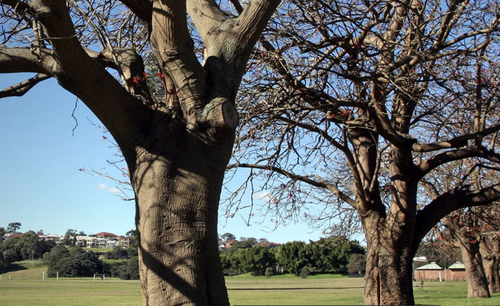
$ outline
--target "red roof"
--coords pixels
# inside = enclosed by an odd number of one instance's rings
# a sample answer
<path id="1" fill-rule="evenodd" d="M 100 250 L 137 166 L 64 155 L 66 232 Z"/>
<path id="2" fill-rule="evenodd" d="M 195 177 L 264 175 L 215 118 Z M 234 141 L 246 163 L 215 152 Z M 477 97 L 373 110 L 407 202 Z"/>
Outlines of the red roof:
<path id="1" fill-rule="evenodd" d="M 106 232 L 102 232 L 95 234 L 95 236 L 100 237 L 100 236 L 103 237 L 119 237 L 119 236 L 112 233 Z"/>

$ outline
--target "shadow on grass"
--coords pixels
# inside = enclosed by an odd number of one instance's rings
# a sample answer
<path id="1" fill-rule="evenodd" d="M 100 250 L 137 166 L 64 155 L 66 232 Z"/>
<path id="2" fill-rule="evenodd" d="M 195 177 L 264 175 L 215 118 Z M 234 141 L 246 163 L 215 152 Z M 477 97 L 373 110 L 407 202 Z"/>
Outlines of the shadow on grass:
<path id="1" fill-rule="evenodd" d="M 11 263 L 8 268 L 3 272 L 2 273 L 12 272 L 24 270 L 25 270 L 29 269 L 23 265 L 14 263 Z"/>

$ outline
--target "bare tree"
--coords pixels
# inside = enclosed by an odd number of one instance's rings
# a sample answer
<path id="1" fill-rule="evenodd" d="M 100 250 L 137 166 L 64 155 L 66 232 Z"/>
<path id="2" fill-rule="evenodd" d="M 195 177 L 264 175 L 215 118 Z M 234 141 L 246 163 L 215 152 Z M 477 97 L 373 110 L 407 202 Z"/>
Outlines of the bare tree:
<path id="1" fill-rule="evenodd" d="M 500 265 L 500 234 L 497 229 L 497 231 L 484 233 L 481 238 L 480 245 L 480 250 L 483 260 L 483 264 L 488 282 L 488 286 L 490 293 L 496 293 L 500 292 L 500 275 L 499 271 Z"/>
<path id="2" fill-rule="evenodd" d="M 499 112 L 499 6 L 497 1 L 430 0 L 386 1 L 290 1 L 284 3 L 251 58 L 248 77 L 240 96 L 240 126 L 232 169 L 250 168 L 249 177 L 238 191 L 269 192 L 268 202 L 260 207 L 251 202 L 249 218 L 258 208 L 280 222 L 300 220 L 309 206 L 325 203 L 318 217 L 353 222 L 352 211 L 359 216 L 368 246 L 365 304 L 414 304 L 412 284 L 412 259 L 423 237 L 442 218 L 452 211 L 465 207 L 487 204 L 500 198 L 500 182 L 496 179 L 480 186 L 457 186 L 438 193 L 434 198 L 422 191 L 426 178 L 448 165 L 472 159 L 494 164 L 500 161 L 497 151 L 497 133 L 500 129 Z M 232 214 L 244 206 L 239 195 L 233 193 L 228 200 L 227 211 Z"/>
<path id="3" fill-rule="evenodd" d="M 448 215 L 435 227 L 435 231 L 441 238 L 450 242 L 460 249 L 467 274 L 468 290 L 468 298 L 476 298 L 490 297 L 490 292 L 497 291 L 499 276 L 494 267 L 498 265 L 497 257 L 495 253 L 496 245 L 496 237 L 500 225 L 498 221 L 498 202 L 490 205 L 457 210 Z M 499 181 L 498 172 L 494 163 L 483 162 L 475 157 L 458 163 L 453 163 L 441 168 L 440 171 L 427 176 L 423 183 L 425 189 L 431 198 L 436 198 L 440 194 L 456 189 L 472 189 L 477 190 Z"/>
<path id="4" fill-rule="evenodd" d="M 490 292 L 488 287 L 488 283 L 483 263 L 483 257 L 480 251 L 480 233 L 477 224 L 478 218 L 476 218 L 474 209 L 465 209 L 456 212 L 449 216 L 443 217 L 443 223 L 447 231 L 448 240 L 452 241 L 460 250 L 462 255 L 462 260 L 465 266 L 467 275 L 468 293 L 468 298 L 481 298 L 490 297 Z"/>
<path id="5" fill-rule="evenodd" d="M 253 0 L 242 6 L 237 4 L 242 14 L 232 15 L 221 9 L 221 4 L 213 0 L 161 1 L 124 0 L 120 1 L 90 1 L 38 0 L 32 1 L 2 0 L 0 8 L 1 32 L 0 73 L 31 72 L 35 75 L 25 82 L 6 88 L 0 93 L 1 97 L 22 95 L 45 79 L 55 78 L 62 87 L 75 95 L 89 107 L 114 137 L 127 163 L 137 208 L 136 221 L 139 238 L 140 269 L 144 305 L 229 305 L 220 263 L 217 244 L 217 214 L 224 173 L 230 156 L 238 122 L 235 100 L 248 58 L 264 27 L 279 4 L 280 0 Z M 201 38 L 202 46 L 194 45 L 191 33 Z M 162 85 L 151 84 L 152 74 L 156 74 Z M 187 14 L 197 30 L 188 25 Z M 197 54 L 196 49 L 203 47 L 203 55 Z"/>

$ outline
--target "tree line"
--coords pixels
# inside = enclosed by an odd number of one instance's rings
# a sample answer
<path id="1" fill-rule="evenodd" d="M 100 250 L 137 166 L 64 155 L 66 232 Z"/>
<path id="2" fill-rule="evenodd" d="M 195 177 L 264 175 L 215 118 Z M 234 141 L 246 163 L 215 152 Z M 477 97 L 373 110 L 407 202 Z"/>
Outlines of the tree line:
<path id="1" fill-rule="evenodd" d="M 365 250 L 357 241 L 353 241 L 341 236 L 334 236 L 309 242 L 295 241 L 279 245 L 270 244 L 266 239 L 243 238 L 238 241 L 234 240 L 230 248 L 220 248 L 220 258 L 225 276 L 246 273 L 270 276 L 277 273 L 292 273 L 298 276 L 306 276 L 311 273 L 349 273 L 350 260 L 353 254 L 361 256 L 363 261 Z M 0 274 L 10 270 L 15 261 L 41 259 L 48 267 L 48 276 L 53 277 L 57 272 L 60 277 L 77 277 L 92 276 L 96 273 L 104 274 L 123 279 L 139 279 L 137 245 L 128 248 L 116 247 L 102 255 L 102 259 L 95 253 L 73 245 L 57 245 L 52 241 L 40 240 L 34 231 L 29 231 L 20 236 L 9 238 L 0 244 Z M 226 233 L 221 237 L 234 239 L 234 235 Z M 363 270 L 358 264 L 356 271 Z"/>
<path id="2" fill-rule="evenodd" d="M 233 275 L 245 273 L 251 273 L 254 275 L 264 275 L 269 276 L 275 273 L 292 273 L 297 276 L 304 275 L 304 270 L 308 273 L 348 273 L 348 268 L 350 257 L 354 254 L 364 254 L 365 250 L 357 241 L 353 241 L 341 236 L 322 238 L 317 241 L 310 241 L 306 243 L 302 241 L 297 241 L 289 242 L 275 247 L 271 247 L 265 243 L 257 243 L 255 238 L 251 238 L 236 242 L 229 248 L 221 251 L 221 261 L 223 270 L 225 275 Z"/>
<path id="3" fill-rule="evenodd" d="M 95 253 L 74 245 L 75 240 L 68 239 L 71 235 L 76 233 L 76 230 L 69 229 L 66 234 L 66 239 L 63 239 L 63 244 L 57 244 L 51 240 L 41 240 L 36 232 L 31 230 L 24 233 L 22 235 L 11 237 L 3 241 L 4 234 L 12 234 L 21 228 L 21 223 L 17 222 L 13 222 L 6 228 L 0 227 L 0 274 L 17 268 L 15 262 L 26 260 L 32 260 L 39 259 L 48 266 L 48 277 L 58 275 L 64 277 L 73 277 L 92 276 L 96 273 L 104 274 L 114 277 L 118 277 L 122 279 L 139 279 L 138 258 L 137 245 L 132 244 L 129 248 L 114 247 L 111 251 L 107 251 L 101 258 Z M 130 233 L 134 233 L 133 229 Z"/>

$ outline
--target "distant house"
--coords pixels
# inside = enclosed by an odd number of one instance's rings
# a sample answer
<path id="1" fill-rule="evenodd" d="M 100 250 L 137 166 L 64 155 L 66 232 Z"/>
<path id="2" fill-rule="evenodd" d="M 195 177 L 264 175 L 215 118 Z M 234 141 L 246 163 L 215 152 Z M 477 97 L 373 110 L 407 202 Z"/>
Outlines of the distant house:
<path id="1" fill-rule="evenodd" d="M 70 244 L 74 241 L 76 246 L 82 247 L 95 248 L 95 247 L 110 248 L 117 246 L 128 248 L 134 241 L 134 237 L 119 236 L 112 233 L 106 232 L 101 232 L 94 235 L 86 236 L 88 235 L 79 235 L 75 237 L 68 237 Z M 38 238 L 43 241 L 53 241 L 57 244 L 62 243 L 65 238 L 61 236 L 54 234 L 46 234 L 38 233 Z M 24 234 L 17 232 L 15 233 L 7 233 L 2 237 L 0 237 L 0 241 L 15 237 L 20 237 Z"/>
<path id="2" fill-rule="evenodd" d="M 94 235 L 95 236 L 98 238 L 118 238 L 119 236 L 112 233 L 106 232 L 101 232 Z"/>
<path id="3" fill-rule="evenodd" d="M 118 246 L 120 246 L 126 248 L 130 247 L 130 245 L 134 242 L 134 238 L 129 236 L 120 236 L 118 239 Z"/>
<path id="4" fill-rule="evenodd" d="M 462 263 L 457 261 L 457 262 L 448 267 L 447 271 L 446 272 L 446 280 L 462 281 L 466 279 L 466 272 L 465 265 Z"/>
<path id="5" fill-rule="evenodd" d="M 53 241 L 57 244 L 60 243 L 61 237 L 59 235 L 53 234 L 46 234 L 48 235 L 42 234 L 38 234 L 39 239 L 42 241 Z"/>
<path id="6" fill-rule="evenodd" d="M 434 281 L 440 281 L 443 279 L 444 275 L 444 269 L 434 262 L 429 263 L 429 264 L 419 267 L 415 269 L 415 280 Z"/>
<path id="7" fill-rule="evenodd" d="M 223 242 L 223 244 L 219 247 L 224 248 L 229 248 L 236 242 L 238 241 L 235 240 L 230 240 Z"/>
<path id="8" fill-rule="evenodd" d="M 96 239 L 97 243 L 97 247 L 107 247 L 108 245 L 108 239 L 106 238 L 99 238 L 99 237 Z"/>
<path id="9" fill-rule="evenodd" d="M 5 236 L 5 240 L 6 240 L 10 238 L 20 237 L 24 234 L 23 233 L 17 232 L 13 233 L 6 233 Z"/>

